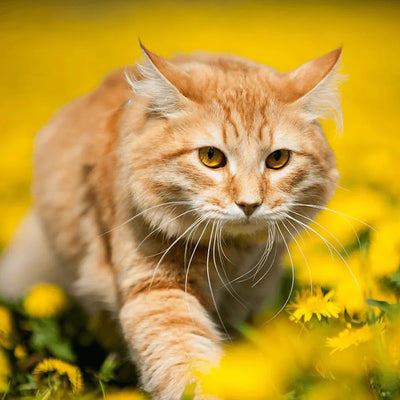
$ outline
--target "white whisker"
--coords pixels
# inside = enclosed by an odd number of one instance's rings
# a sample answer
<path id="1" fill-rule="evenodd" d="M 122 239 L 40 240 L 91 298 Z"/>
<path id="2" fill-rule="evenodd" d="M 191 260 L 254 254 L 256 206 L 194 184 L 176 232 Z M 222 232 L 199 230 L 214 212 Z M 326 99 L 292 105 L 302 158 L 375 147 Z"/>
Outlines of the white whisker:
<path id="1" fill-rule="evenodd" d="M 277 251 L 277 246 L 275 246 L 275 249 L 273 258 L 270 263 L 266 271 L 256 282 L 252 284 L 252 288 L 254 287 L 264 279 L 268 274 L 271 270 L 273 266 L 276 259 Z"/>
<path id="2" fill-rule="evenodd" d="M 313 287 L 311 270 L 309 264 L 301 247 L 299 243 L 296 239 L 294 235 L 290 231 L 284 222 L 285 221 L 281 221 L 283 226 L 289 234 L 294 242 L 295 242 L 303 258 L 307 268 L 309 277 L 310 285 L 310 292 L 312 295 L 313 291 Z M 288 222 L 296 231 L 298 234 L 298 231 L 291 221 L 287 220 L 286 222 Z"/>
<path id="3" fill-rule="evenodd" d="M 150 290 L 152 285 L 157 271 L 161 263 L 165 257 L 167 253 L 171 250 L 174 245 L 179 242 L 180 239 L 189 231 L 194 227 L 197 221 L 196 221 L 190 225 L 178 238 L 174 240 L 172 244 L 165 250 L 162 256 L 158 262 L 156 266 L 153 274 L 152 279 L 149 286 L 149 292 Z M 204 219 L 208 217 L 207 213 L 206 216 L 203 217 Z"/>
<path id="4" fill-rule="evenodd" d="M 193 317 L 189 303 L 187 300 L 188 287 L 189 277 L 190 266 L 191 264 L 197 248 L 200 242 L 209 223 L 210 222 L 207 222 L 204 227 L 196 243 L 185 272 L 185 287 L 184 291 L 185 295 L 185 303 L 193 323 L 195 324 L 195 320 Z M 204 220 L 203 216 L 198 221 L 197 225 L 193 227 L 193 228 L 190 233 L 188 238 L 195 232 Z M 187 240 L 185 247 L 184 263 L 186 268 L 186 255 L 187 245 L 188 241 Z"/>
<path id="5" fill-rule="evenodd" d="M 246 277 L 249 275 L 255 270 L 258 270 L 260 264 L 262 266 L 265 262 L 271 249 L 272 249 L 273 242 L 271 242 L 271 247 L 268 251 L 268 239 L 267 240 L 266 246 L 265 248 L 257 263 L 252 267 L 248 270 L 246 271 L 242 274 L 230 281 L 230 283 L 237 282 L 235 281 L 243 282 L 245 281 L 253 278 L 253 275 Z M 270 233 L 268 230 L 268 236 L 269 238 Z"/>
<path id="6" fill-rule="evenodd" d="M 333 256 L 331 249 L 331 247 L 334 251 L 342 261 L 348 270 L 354 281 L 358 289 L 361 299 L 364 300 L 364 297 L 360 286 L 356 276 L 344 258 L 332 243 L 312 228 L 304 223 L 291 216 L 286 214 L 286 218 L 292 219 L 292 220 L 310 230 L 314 233 L 321 238 L 327 247 L 330 251 L 331 255 Z"/>
<path id="7" fill-rule="evenodd" d="M 376 231 L 374 227 L 364 221 L 361 220 L 348 214 L 346 214 L 337 210 L 332 209 L 325 206 L 321 206 L 312 204 L 296 203 L 286 203 L 286 205 L 293 206 L 300 206 L 314 208 L 322 210 L 324 210 L 332 212 L 341 216 L 345 219 L 348 218 L 352 219 L 357 222 L 364 225 L 372 230 Z"/>
<path id="8" fill-rule="evenodd" d="M 213 263 L 218 276 L 223 286 L 233 298 L 237 301 L 244 307 L 247 309 L 249 308 L 242 302 L 242 300 L 233 287 L 228 283 L 226 284 L 218 269 L 216 258 L 216 247 L 218 236 L 218 232 L 220 232 L 220 230 L 221 222 L 217 222 L 213 241 Z M 223 264 L 221 262 L 221 268 L 225 271 L 223 267 Z M 221 259 L 221 255 L 220 257 L 220 261 Z M 225 274 L 226 276 L 226 271 Z"/>
<path id="9" fill-rule="evenodd" d="M 302 255 L 307 267 L 310 281 L 310 290 L 312 294 L 312 275 L 311 270 L 309 264 L 299 243 L 297 245 Z M 296 232 L 299 237 L 301 238 L 301 235 L 299 231 L 295 225 L 289 220 L 286 220 L 286 222 L 290 224 Z M 311 235 L 307 229 L 306 232 L 310 235 L 311 237 Z M 304 245 L 304 241 L 303 239 L 303 243 Z M 295 240 L 294 236 L 293 239 Z M 286 229 L 286 226 L 285 227 Z"/>
<path id="10" fill-rule="evenodd" d="M 151 210 L 165 206 L 180 205 L 189 205 L 192 203 L 188 201 L 173 201 L 175 202 L 170 202 L 164 203 L 150 207 L 140 212 L 134 216 L 130 218 L 124 222 L 114 227 L 107 231 L 100 234 L 100 236 L 105 235 L 127 224 L 132 221 L 138 217 Z"/>
<path id="11" fill-rule="evenodd" d="M 283 310 L 289 302 L 293 292 L 294 287 L 295 277 L 294 266 L 291 254 L 287 243 L 283 234 L 278 225 L 276 225 L 277 228 L 281 236 L 287 250 L 290 259 L 291 265 L 292 276 L 291 285 L 288 297 L 286 299 L 283 305 L 275 315 L 266 321 L 265 324 L 267 324 L 277 317 Z"/>
<path id="12" fill-rule="evenodd" d="M 141 246 L 150 236 L 156 232 L 161 230 L 163 226 L 170 224 L 170 223 L 179 218 L 189 213 L 197 211 L 195 210 L 197 209 L 195 209 L 188 210 L 169 220 L 164 222 L 154 229 L 138 244 L 137 248 L 138 250 Z"/>
<path id="13" fill-rule="evenodd" d="M 206 266 L 207 278 L 211 296 L 217 315 L 221 323 L 221 325 L 229 340 L 231 339 L 220 314 L 216 300 L 213 291 L 210 274 L 209 267 L 209 261 L 211 246 L 211 242 L 213 235 L 215 227 L 215 222 L 213 222 L 213 224 L 210 236 L 207 252 Z"/>
<path id="14" fill-rule="evenodd" d="M 346 256 L 350 256 L 349 255 L 347 251 L 343 245 L 335 235 L 334 235 L 326 228 L 325 227 L 314 220 L 300 213 L 295 212 L 295 211 L 292 210 L 289 212 L 297 215 L 315 224 L 329 234 L 336 242 L 341 248 L 346 255 Z M 358 240 L 358 236 L 357 234 L 357 238 Z"/>

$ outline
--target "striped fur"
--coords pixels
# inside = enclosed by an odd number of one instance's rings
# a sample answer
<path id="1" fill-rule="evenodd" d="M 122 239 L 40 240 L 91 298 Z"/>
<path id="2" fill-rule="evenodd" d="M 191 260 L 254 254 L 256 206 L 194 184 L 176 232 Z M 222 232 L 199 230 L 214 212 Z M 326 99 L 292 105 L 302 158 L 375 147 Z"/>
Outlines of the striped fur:
<path id="1" fill-rule="evenodd" d="M 192 377 L 193 361 L 201 359 L 217 363 L 221 353 L 221 344 L 237 323 L 251 319 L 272 292 L 277 283 L 280 262 L 288 241 L 315 215 L 315 208 L 302 208 L 294 203 L 322 205 L 332 196 L 338 176 L 334 156 L 316 120 L 325 116 L 325 110 L 330 107 L 340 115 L 333 85 L 340 49 L 305 64 L 293 72 L 282 74 L 269 67 L 232 55 L 193 54 L 168 61 L 142 47 L 146 61 L 142 66 L 112 72 L 96 90 L 64 106 L 37 135 L 34 156 L 33 209 L 22 230 L 8 249 L 0 267 L 0 292 L 10 296 L 16 295 L 36 279 L 23 271 L 44 261 L 36 280 L 48 279 L 62 284 L 91 310 L 106 306 L 117 315 L 133 361 L 137 363 L 143 387 L 159 400 L 178 400 Z M 220 149 L 227 158 L 227 166 L 217 169 L 206 168 L 199 159 L 198 148 L 210 146 Z M 267 169 L 265 162 L 269 154 L 278 149 L 291 150 L 289 164 L 280 170 Z M 260 204 L 249 219 L 237 204 Z M 22 256 L 26 242 L 33 250 L 28 257 Z"/>

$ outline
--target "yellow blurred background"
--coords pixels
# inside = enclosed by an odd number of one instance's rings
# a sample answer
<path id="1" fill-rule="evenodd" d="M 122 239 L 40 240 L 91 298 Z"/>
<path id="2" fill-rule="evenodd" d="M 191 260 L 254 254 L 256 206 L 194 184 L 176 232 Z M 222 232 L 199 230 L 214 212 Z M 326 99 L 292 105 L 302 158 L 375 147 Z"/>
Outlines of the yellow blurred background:
<path id="1" fill-rule="evenodd" d="M 310 272 L 315 287 L 325 288 L 309 292 L 296 291 L 288 308 L 294 321 L 301 324 L 322 309 L 330 323 L 299 333 L 285 312 L 282 320 L 257 335 L 249 330 L 266 354 L 263 362 L 268 367 L 258 369 L 259 354 L 239 349 L 237 354 L 228 352 L 227 364 L 216 377 L 217 386 L 231 390 L 230 399 L 266 399 L 269 388 L 261 388 L 252 382 L 259 376 L 273 378 L 274 383 L 289 379 L 287 371 L 294 366 L 306 370 L 315 367 L 318 375 L 327 380 L 328 387 L 315 385 L 307 399 L 325 399 L 350 398 L 348 388 L 356 387 L 359 392 L 351 398 L 370 399 L 370 373 L 359 388 L 353 372 L 363 376 L 364 370 L 356 367 L 364 363 L 366 356 L 382 365 L 392 363 L 397 371 L 400 364 L 400 350 L 398 342 L 400 327 L 387 327 L 385 342 L 388 346 L 383 355 L 370 347 L 364 348 L 358 344 L 371 341 L 373 323 L 378 321 L 373 314 L 364 314 L 367 297 L 395 304 L 400 300 L 400 274 L 395 274 L 400 264 L 400 112 L 400 3 L 395 1 L 205 1 L 72 1 L 0 1 L 0 249 L 4 246 L 30 203 L 31 156 L 34 134 L 62 104 L 94 88 L 106 73 L 114 68 L 140 60 L 139 36 L 148 48 L 163 56 L 200 49 L 215 52 L 229 52 L 254 59 L 283 71 L 291 70 L 302 63 L 343 45 L 342 72 L 348 77 L 342 87 L 344 132 L 337 135 L 333 122 L 324 122 L 327 136 L 336 153 L 342 178 L 335 196 L 329 205 L 334 211 L 323 212 L 312 226 L 314 240 L 305 235 L 291 246 L 298 288 L 306 288 L 310 282 Z M 348 322 L 348 315 L 357 317 L 364 325 L 362 329 L 353 329 Z M 334 292 L 334 303 L 340 305 L 340 318 L 328 309 Z M 346 329 L 337 337 L 325 338 L 338 332 L 338 325 Z M 297 248 L 297 244 L 303 247 L 305 257 Z M 259 392 L 250 397 L 251 388 Z M 242 375 L 247 368 L 247 379 Z"/>
<path id="2" fill-rule="evenodd" d="M 399 102 L 400 98 L 400 6 L 398 2 L 344 1 L 280 1 L 193 2 L 187 1 L 71 1 L 61 2 L 3 1 L 0 5 L 0 187 L 0 245 L 4 245 L 30 202 L 31 153 L 34 134 L 62 104 L 94 88 L 107 72 L 121 65 L 131 64 L 140 58 L 138 36 L 152 50 L 164 56 L 200 49 L 215 52 L 232 52 L 273 66 L 282 71 L 289 70 L 340 45 L 344 47 L 342 70 L 348 77 L 342 89 L 344 121 L 344 133 L 340 136 L 333 134 L 333 125 L 328 124 L 328 137 L 336 152 L 342 177 L 341 187 L 353 190 L 361 185 L 382 189 L 389 195 L 399 195 L 400 184 L 396 172 L 400 170 Z"/>

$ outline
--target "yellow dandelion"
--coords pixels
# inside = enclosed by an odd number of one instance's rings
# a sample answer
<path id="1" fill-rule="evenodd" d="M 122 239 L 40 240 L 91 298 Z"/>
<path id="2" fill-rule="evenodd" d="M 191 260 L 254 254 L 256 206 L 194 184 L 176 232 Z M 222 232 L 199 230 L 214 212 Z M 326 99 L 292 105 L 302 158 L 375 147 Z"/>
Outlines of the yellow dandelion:
<path id="1" fill-rule="evenodd" d="M 290 319 L 295 322 L 299 322 L 303 319 L 306 322 L 310 321 L 314 314 L 320 321 L 322 317 L 333 318 L 338 318 L 341 308 L 337 303 L 331 300 L 334 294 L 333 290 L 324 295 L 320 287 L 314 289 L 312 295 L 309 289 L 303 289 L 301 293 L 297 292 L 294 302 L 290 303 L 287 308 L 290 313 Z"/>
<path id="2" fill-rule="evenodd" d="M 4 351 L 0 349 L 0 393 L 3 393 L 7 391 L 9 382 L 9 379 L 11 375 L 11 369 L 9 361 Z"/>
<path id="3" fill-rule="evenodd" d="M 260 400 L 275 399 L 277 395 L 281 393 L 281 388 L 284 377 L 281 373 L 281 370 L 260 352 L 253 348 L 242 344 L 229 349 L 220 362 L 218 367 L 214 366 L 207 370 L 200 371 L 198 381 L 203 395 L 217 398 L 235 400 Z"/>
<path id="4" fill-rule="evenodd" d="M 1 347 L 9 349 L 12 347 L 12 342 L 13 332 L 12 317 L 10 311 L 6 308 L 2 306 L 0 306 L 0 347 Z"/>
<path id="5" fill-rule="evenodd" d="M 363 343 L 369 342 L 374 336 L 374 334 L 382 334 L 385 330 L 385 325 L 382 323 L 377 323 L 374 325 L 365 325 L 360 328 L 355 328 L 349 327 L 340 332 L 337 336 L 331 337 L 326 338 L 326 346 L 332 348 L 331 355 L 337 351 L 342 351 L 352 346 L 357 346 Z"/>
<path id="6" fill-rule="evenodd" d="M 19 344 L 15 347 L 14 352 L 15 357 L 19 360 L 23 360 L 27 358 L 27 351 L 25 347 L 25 346 Z"/>
<path id="7" fill-rule="evenodd" d="M 60 360 L 51 358 L 47 358 L 42 361 L 37 365 L 33 371 L 33 376 L 36 381 L 40 381 L 43 376 L 49 374 L 53 373 L 57 377 L 66 376 L 71 387 L 73 394 L 78 394 L 82 392 L 83 388 L 83 383 L 82 376 L 81 372 L 79 368 L 75 366 Z"/>
<path id="8" fill-rule="evenodd" d="M 58 316 L 68 307 L 68 299 L 64 291 L 55 285 L 49 284 L 41 284 L 34 287 L 31 291 L 25 298 L 23 302 L 24 309 L 29 316 L 36 318 L 49 318 Z"/>

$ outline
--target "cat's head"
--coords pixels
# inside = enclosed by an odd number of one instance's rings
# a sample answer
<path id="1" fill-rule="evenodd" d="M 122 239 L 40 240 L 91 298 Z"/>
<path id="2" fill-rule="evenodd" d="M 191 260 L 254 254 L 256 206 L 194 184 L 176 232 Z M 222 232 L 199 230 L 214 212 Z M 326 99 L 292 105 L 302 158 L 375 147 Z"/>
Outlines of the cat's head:
<path id="1" fill-rule="evenodd" d="M 341 48 L 308 62 L 289 73 L 279 73 L 272 68 L 240 57 L 229 55 L 196 54 L 168 61 L 142 47 L 147 63 L 138 66 L 135 79 L 128 79 L 135 96 L 126 108 L 125 120 L 124 161 L 128 167 L 129 185 L 136 211 L 149 210 L 142 215 L 151 225 L 172 236 L 196 232 L 196 238 L 208 222 L 208 228 L 223 226 L 223 232 L 230 235 L 251 235 L 277 225 L 285 236 L 285 229 L 293 232 L 293 226 L 302 227 L 294 219 L 307 223 L 315 214 L 319 206 L 325 204 L 332 195 L 338 178 L 335 159 L 317 120 L 335 114 L 340 124 L 341 116 L 336 87 L 337 75 L 335 71 L 340 59 Z"/>

